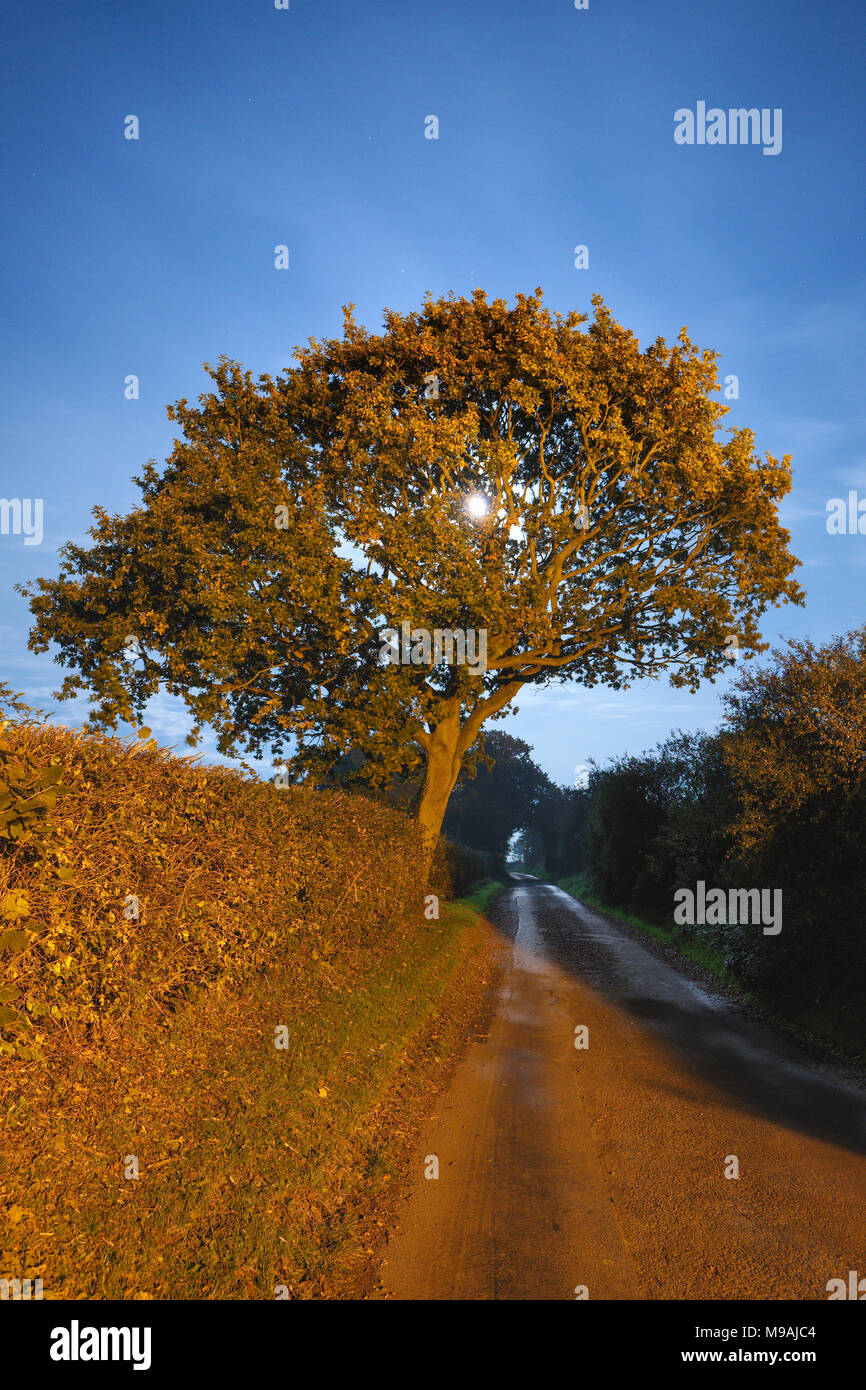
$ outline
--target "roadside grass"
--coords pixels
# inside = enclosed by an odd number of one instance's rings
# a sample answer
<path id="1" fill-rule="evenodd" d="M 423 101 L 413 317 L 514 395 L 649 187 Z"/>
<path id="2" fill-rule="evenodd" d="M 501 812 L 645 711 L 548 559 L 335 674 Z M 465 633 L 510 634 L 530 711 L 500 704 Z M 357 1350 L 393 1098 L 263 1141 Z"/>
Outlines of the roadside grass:
<path id="1" fill-rule="evenodd" d="M 472 887 L 468 895 L 460 900 L 462 904 L 483 913 L 487 911 L 495 900 L 505 891 L 506 885 L 498 880 L 488 878 L 479 881 Z"/>
<path id="2" fill-rule="evenodd" d="M 45 1062 L 14 1062 L 21 1080 L 0 1140 L 0 1277 L 42 1277 L 46 1299 L 264 1299 L 350 1296 L 366 1275 L 416 1128 L 434 1096 L 446 1083 L 466 1035 L 483 1009 L 495 967 L 494 935 L 481 914 L 504 887 L 489 880 L 476 885 L 465 900 L 443 906 L 440 921 L 420 920 L 384 944 L 356 944 L 325 959 L 279 960 L 243 986 L 206 993 L 179 1011 L 169 1033 L 139 1016 L 86 1049 L 59 1046 Z M 275 1046 L 279 1026 L 288 1029 L 286 1048 Z"/>
<path id="3" fill-rule="evenodd" d="M 604 903 L 592 889 L 587 875 L 579 874 L 560 880 L 558 886 L 573 896 L 608 916 L 653 938 L 696 963 L 727 987 L 741 993 L 745 993 L 740 983 L 726 967 L 722 953 L 703 940 L 675 925 L 667 926 L 650 923 L 636 916 Z"/>

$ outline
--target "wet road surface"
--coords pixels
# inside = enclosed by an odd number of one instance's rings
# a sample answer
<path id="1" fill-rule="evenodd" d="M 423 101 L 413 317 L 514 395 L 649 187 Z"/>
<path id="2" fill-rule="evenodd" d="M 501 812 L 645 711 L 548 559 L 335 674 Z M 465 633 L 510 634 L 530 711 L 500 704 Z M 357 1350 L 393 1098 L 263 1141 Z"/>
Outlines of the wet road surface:
<path id="1" fill-rule="evenodd" d="M 472 1044 L 419 1140 L 408 1194 L 389 1240 L 375 1297 L 412 1299 L 827 1298 L 827 1281 L 866 1271 L 866 1091 L 827 1068 L 812 1064 L 790 1044 L 742 1015 L 600 916 L 552 886 L 526 879 L 499 904 L 503 967 L 489 1032 Z"/>

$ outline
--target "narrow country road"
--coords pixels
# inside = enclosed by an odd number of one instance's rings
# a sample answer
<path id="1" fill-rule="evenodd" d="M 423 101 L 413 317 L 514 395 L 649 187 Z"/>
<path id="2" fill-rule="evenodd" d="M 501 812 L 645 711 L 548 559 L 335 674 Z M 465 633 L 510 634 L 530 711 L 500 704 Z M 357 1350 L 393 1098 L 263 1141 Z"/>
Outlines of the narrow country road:
<path id="1" fill-rule="evenodd" d="M 388 1242 L 374 1297 L 404 1299 L 603 1299 L 782 1298 L 824 1301 L 831 1278 L 866 1277 L 866 1092 L 827 1068 L 810 1064 L 785 1041 L 746 1018 L 608 922 L 555 887 L 524 879 L 499 900 L 497 917 L 505 960 L 488 1034 L 473 1041 L 436 1113 L 419 1136 L 411 1187 Z M 575 1048 L 576 1029 L 587 1029 L 588 1047 Z"/>

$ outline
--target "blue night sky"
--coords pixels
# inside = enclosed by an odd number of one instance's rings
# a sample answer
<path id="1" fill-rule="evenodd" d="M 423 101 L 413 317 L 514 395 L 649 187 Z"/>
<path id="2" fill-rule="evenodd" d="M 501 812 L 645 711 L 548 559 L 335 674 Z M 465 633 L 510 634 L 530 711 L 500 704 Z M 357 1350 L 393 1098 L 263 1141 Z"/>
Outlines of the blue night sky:
<path id="1" fill-rule="evenodd" d="M 854 0 L 705 4 L 690 0 L 591 0 L 587 11 L 566 0 L 443 0 L 439 4 L 302 0 L 276 11 L 272 0 L 60 4 L 7 8 L 2 106 L 4 204 L 3 251 L 2 497 L 44 499 L 44 540 L 0 534 L 1 677 L 67 724 L 81 723 L 85 706 L 51 701 L 62 670 L 26 649 L 29 613 L 12 584 L 56 572 L 58 546 L 85 537 L 93 504 L 125 513 L 138 497 L 131 475 L 172 448 L 165 404 L 206 389 L 201 363 L 229 354 L 257 373 L 279 371 L 298 342 L 339 332 L 342 303 L 353 301 L 360 321 L 377 329 L 383 308 L 419 307 L 424 291 L 468 293 L 477 286 L 508 299 L 540 284 L 551 307 L 586 309 L 595 290 L 643 343 L 686 326 L 697 343 L 721 351 L 720 375 L 737 374 L 740 392 L 726 423 L 752 426 L 759 450 L 793 455 L 795 487 L 783 510 L 808 596 L 806 608 L 769 612 L 764 636 L 826 638 L 865 621 L 866 535 L 828 535 L 826 501 L 866 487 L 863 404 L 866 286 L 863 233 L 864 11 Z M 658 681 L 621 693 L 557 685 L 519 699 L 519 715 L 497 726 L 529 740 L 542 767 L 563 783 L 589 758 L 648 748 L 674 728 L 715 727 L 723 680 L 690 697 Z M 706 106 L 783 109 L 783 150 L 770 157 L 758 146 L 676 145 L 674 111 Z M 160 697 L 147 719 L 161 743 L 182 746 L 188 722 L 182 706 Z M 289 271 L 273 268 L 278 243 L 290 248 Z M 124 378 L 140 378 L 140 399 L 124 399 Z M 140 140 L 123 138 L 128 114 L 140 119 Z M 575 245 L 589 246 L 589 269 L 574 268 Z M 439 140 L 424 139 L 425 116 L 439 119 Z"/>

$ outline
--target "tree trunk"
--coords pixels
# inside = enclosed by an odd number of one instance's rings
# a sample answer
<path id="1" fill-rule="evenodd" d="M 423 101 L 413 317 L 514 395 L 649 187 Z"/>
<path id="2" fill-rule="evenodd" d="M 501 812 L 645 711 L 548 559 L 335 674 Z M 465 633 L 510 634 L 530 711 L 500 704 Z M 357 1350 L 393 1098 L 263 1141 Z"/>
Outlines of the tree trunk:
<path id="1" fill-rule="evenodd" d="M 416 816 L 422 831 L 425 865 L 429 873 L 450 796 L 460 771 L 461 759 L 458 749 L 460 734 L 460 711 L 459 706 L 432 732 L 427 752 L 425 776 L 417 807 Z"/>
<path id="2" fill-rule="evenodd" d="M 426 748 L 426 770 L 415 813 L 422 831 L 426 874 L 429 875 L 449 799 L 460 772 L 464 755 L 472 745 L 484 721 L 511 701 L 521 688 L 523 681 L 515 680 L 497 690 L 475 710 L 461 727 L 461 702 L 457 696 L 445 704 L 443 717 L 431 733 Z"/>

